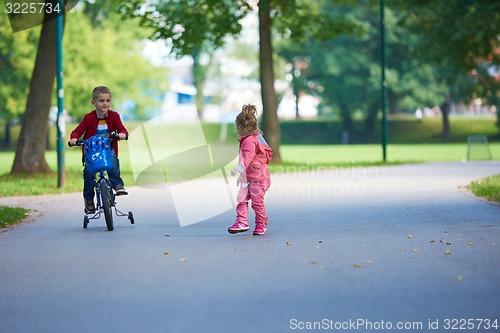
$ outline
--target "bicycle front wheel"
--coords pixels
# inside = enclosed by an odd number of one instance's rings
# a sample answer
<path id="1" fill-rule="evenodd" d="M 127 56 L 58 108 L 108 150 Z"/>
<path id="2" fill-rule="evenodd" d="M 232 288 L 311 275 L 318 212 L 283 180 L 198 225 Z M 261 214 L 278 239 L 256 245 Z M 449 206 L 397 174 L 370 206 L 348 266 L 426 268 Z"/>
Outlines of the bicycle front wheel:
<path id="1" fill-rule="evenodd" d="M 111 202 L 111 198 L 106 180 L 103 179 L 99 184 L 100 188 L 102 202 L 102 206 L 104 213 L 106 224 L 109 231 L 111 231 L 114 229 L 113 222 L 112 207 Z"/>

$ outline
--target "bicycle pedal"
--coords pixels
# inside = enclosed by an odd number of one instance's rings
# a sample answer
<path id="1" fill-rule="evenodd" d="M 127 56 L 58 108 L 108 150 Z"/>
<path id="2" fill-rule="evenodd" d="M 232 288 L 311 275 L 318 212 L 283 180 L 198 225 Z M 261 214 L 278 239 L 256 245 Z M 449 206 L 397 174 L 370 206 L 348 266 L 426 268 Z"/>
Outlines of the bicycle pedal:
<path id="1" fill-rule="evenodd" d="M 96 210 L 94 210 L 92 211 L 85 208 L 84 209 L 84 213 L 87 215 L 91 215 L 96 213 Z"/>
<path id="2" fill-rule="evenodd" d="M 128 194 L 128 192 L 120 192 L 118 193 L 114 194 L 117 196 L 129 195 Z"/>

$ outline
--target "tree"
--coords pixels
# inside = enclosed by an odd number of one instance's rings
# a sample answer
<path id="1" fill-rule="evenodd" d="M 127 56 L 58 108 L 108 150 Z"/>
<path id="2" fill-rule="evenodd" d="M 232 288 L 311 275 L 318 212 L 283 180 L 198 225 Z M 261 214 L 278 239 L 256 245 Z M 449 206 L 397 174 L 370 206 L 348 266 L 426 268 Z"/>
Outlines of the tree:
<path id="1" fill-rule="evenodd" d="M 22 174 L 47 173 L 51 171 L 45 159 L 45 141 L 48 125 L 48 118 L 50 107 L 54 81 L 56 73 L 56 46 L 54 40 L 56 33 L 56 20 L 47 19 L 42 26 L 35 63 L 31 80 L 29 93 L 26 105 L 26 111 L 23 120 L 21 131 L 11 172 L 13 174 Z M 53 15 L 46 12 L 45 17 Z"/>
<path id="2" fill-rule="evenodd" d="M 281 162 L 280 147 L 280 129 L 277 113 L 277 100 L 274 84 L 273 47 L 271 35 L 274 31 L 300 38 L 307 32 L 311 35 L 326 37 L 336 33 L 342 25 L 335 22 L 328 12 L 318 11 L 317 3 L 329 2 L 329 0 L 314 1 L 302 0 L 262 0 L 258 1 L 209 0 L 187 1 L 175 0 L 152 2 L 138 0 L 124 3 L 122 8 L 128 15 L 141 17 L 144 25 L 155 29 L 152 39 L 165 39 L 171 47 L 172 53 L 178 56 L 187 55 L 192 55 L 194 51 L 208 45 L 208 50 L 213 50 L 223 45 L 225 36 L 236 36 L 242 31 L 241 20 L 257 6 L 259 11 L 259 49 L 261 90 L 263 106 L 263 118 L 262 127 L 274 152 L 273 161 L 277 163 Z"/>
<path id="3" fill-rule="evenodd" d="M 277 110 L 278 106 L 276 94 L 274 87 L 274 77 L 273 54 L 271 38 L 271 17 L 269 4 L 269 0 L 259 0 L 259 45 L 260 75 L 261 89 L 263 108 L 263 117 L 262 128 L 263 132 L 267 134 L 269 144 L 273 150 L 273 161 L 276 163 L 281 163 L 281 157 L 279 149 L 281 137 Z"/>
<path id="4" fill-rule="evenodd" d="M 105 18 L 90 10 L 93 16 L 89 17 L 85 10 L 79 11 L 75 10 L 67 14 L 67 20 L 63 45 L 65 69 L 64 77 L 65 93 L 65 107 L 73 118 L 81 118 L 92 107 L 90 103 L 92 88 L 98 85 L 104 85 L 109 86 L 113 93 L 113 109 L 119 110 L 124 118 L 147 119 L 152 111 L 160 105 L 166 85 L 167 72 L 165 68 L 155 66 L 143 57 L 141 40 L 145 39 L 148 32 L 138 26 L 137 20 L 128 22 L 124 26 L 120 13 L 108 11 Z M 92 22 L 91 17 L 99 17 L 103 18 L 103 22 Z M 102 40 L 105 35 L 105 43 L 100 43 L 96 46 L 96 41 Z M 125 110 L 121 105 L 128 105 Z"/>
<path id="5" fill-rule="evenodd" d="M 413 55 L 431 64 L 439 73 L 448 87 L 442 107 L 444 134 L 445 140 L 449 139 L 448 109 L 452 100 L 470 100 L 474 98 L 481 98 L 484 103 L 498 106 L 500 97 L 498 93 L 499 89 L 498 70 L 500 63 L 500 42 L 497 35 L 500 30 L 500 5 L 499 1 L 481 0 L 456 0 L 443 2 L 430 0 L 418 1 L 408 1 L 394 0 L 388 4 L 396 9 L 403 9 L 405 15 L 401 17 L 400 23 L 408 28 L 409 32 L 416 36 L 420 36 L 414 46 Z M 500 112 L 497 113 L 498 118 L 497 122 L 500 126 Z M 471 87 L 471 81 L 476 82 Z"/>
<path id="6" fill-rule="evenodd" d="M 90 92 L 93 87 L 100 84 L 110 85 L 119 98 L 114 100 L 117 107 L 128 98 L 135 100 L 135 115 L 144 117 L 149 108 L 159 104 L 161 96 L 160 90 L 164 87 L 165 72 L 154 67 L 142 57 L 137 47 L 138 40 L 145 38 L 131 23 L 126 27 L 118 23 L 119 19 L 117 12 L 107 12 L 107 16 L 104 24 L 96 24 L 93 30 L 88 23 L 89 19 L 76 11 L 64 15 L 75 19 L 69 25 L 64 43 L 66 62 L 65 84 L 66 90 L 65 103 L 75 116 L 81 116 L 90 109 Z M 54 84 L 56 60 L 55 55 L 55 22 L 47 16 L 41 29 L 36 58 L 29 89 L 21 131 L 11 172 L 13 175 L 22 174 L 46 173 L 51 171 L 45 159 L 45 140 L 47 133 L 50 107 L 55 100 Z M 17 76 L 5 77 L 6 86 L 15 89 L 17 84 L 13 78 L 20 77 L 24 67 L 15 70 Z M 5 58 L 11 63 L 17 63 L 23 60 L 22 55 L 11 51 Z M 107 41 L 99 48 L 101 56 L 96 56 L 95 42 L 105 35 Z M 104 18 L 96 14 L 96 20 Z M 128 68 L 125 72 L 116 68 Z M 140 79 L 145 73 L 147 79 Z M 89 11 L 95 15 L 97 11 Z"/>
<path id="7" fill-rule="evenodd" d="M 321 88 L 314 91 L 321 96 L 324 103 L 329 105 L 340 115 L 345 130 L 353 132 L 353 124 L 352 117 L 354 113 L 362 114 L 364 118 L 363 134 L 369 139 L 373 134 L 379 109 L 380 87 L 380 59 L 378 8 L 378 3 L 373 1 L 360 1 L 356 7 L 349 3 L 332 5 L 329 1 L 322 3 L 322 12 L 330 12 L 332 16 L 349 17 L 358 28 L 341 34 L 337 37 L 324 40 L 306 35 L 304 42 L 280 43 L 280 54 L 290 62 L 295 58 L 308 59 L 307 71 L 301 72 L 303 85 L 309 87 L 313 83 Z M 404 1 L 397 7 L 393 0 L 385 10 L 387 38 L 387 72 L 389 111 L 395 113 L 404 110 L 427 106 L 442 105 L 444 110 L 443 133 L 449 133 L 449 126 L 446 116 L 446 101 L 469 101 L 477 88 L 490 89 L 483 84 L 474 86 L 473 77 L 466 72 L 450 65 L 451 59 L 443 63 L 439 62 L 448 56 L 437 57 L 432 61 L 423 55 L 435 43 L 452 47 L 436 37 L 430 37 L 431 31 L 422 34 L 414 31 L 415 27 L 400 23 L 408 15 L 413 15 L 413 7 L 421 7 L 420 3 Z M 472 68 L 478 67 L 478 63 L 471 63 Z M 467 31 L 468 36 L 479 33 Z M 457 64 L 464 57 L 457 56 Z M 439 54 L 446 53 L 444 47 Z M 466 29 L 472 30 L 470 23 Z M 436 38 L 432 43 L 428 44 L 432 38 Z"/>
<path id="8" fill-rule="evenodd" d="M 37 34 L 39 35 L 39 29 L 30 29 L 13 34 L 9 25 L 6 13 L 0 11 L 0 69 L 2 74 L 0 77 L 0 119 L 3 119 L 5 123 L 5 136 L 3 139 L 3 144 L 8 147 L 11 142 L 10 129 L 12 124 L 24 111 L 27 96 L 29 89 L 29 82 L 33 67 L 36 48 Z"/>

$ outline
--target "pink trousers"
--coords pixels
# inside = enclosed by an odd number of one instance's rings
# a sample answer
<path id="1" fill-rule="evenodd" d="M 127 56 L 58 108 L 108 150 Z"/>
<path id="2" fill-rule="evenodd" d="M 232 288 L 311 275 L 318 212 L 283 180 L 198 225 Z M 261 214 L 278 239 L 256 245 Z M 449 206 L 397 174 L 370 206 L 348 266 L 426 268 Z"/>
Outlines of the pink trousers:
<path id="1" fill-rule="evenodd" d="M 267 227 L 268 218 L 266 214 L 266 211 L 264 203 L 264 197 L 266 192 L 269 188 L 270 184 L 270 180 L 263 180 L 261 181 L 256 181 L 249 183 L 247 187 L 241 186 L 237 196 L 236 219 L 237 222 L 240 222 L 248 225 L 248 201 L 251 200 L 252 201 L 251 206 L 255 212 L 255 223 L 261 223 Z"/>

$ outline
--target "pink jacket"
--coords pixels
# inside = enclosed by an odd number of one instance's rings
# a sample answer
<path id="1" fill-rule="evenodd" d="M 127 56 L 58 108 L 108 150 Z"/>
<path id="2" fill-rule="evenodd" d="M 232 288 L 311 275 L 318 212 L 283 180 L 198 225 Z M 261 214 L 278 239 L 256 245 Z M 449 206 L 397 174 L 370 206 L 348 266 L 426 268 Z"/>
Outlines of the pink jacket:
<path id="1" fill-rule="evenodd" d="M 238 139 L 240 143 L 239 156 L 239 163 L 238 168 L 248 182 L 264 180 L 270 180 L 270 175 L 268 165 L 272 157 L 272 151 L 271 149 L 260 133 L 255 133 L 240 138 Z"/>

